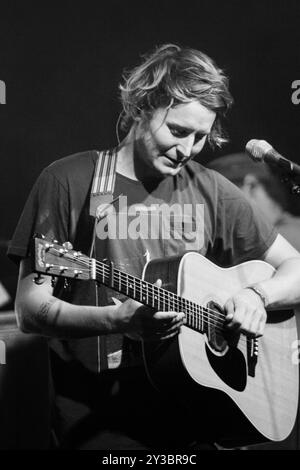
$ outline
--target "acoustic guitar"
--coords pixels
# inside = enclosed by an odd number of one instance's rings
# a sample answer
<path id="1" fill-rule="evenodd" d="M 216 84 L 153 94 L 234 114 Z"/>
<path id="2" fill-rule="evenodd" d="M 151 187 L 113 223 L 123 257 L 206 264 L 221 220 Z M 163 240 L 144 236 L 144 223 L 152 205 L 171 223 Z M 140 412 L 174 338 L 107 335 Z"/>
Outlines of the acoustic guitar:
<path id="1" fill-rule="evenodd" d="M 224 327 L 225 315 L 223 309 L 224 304 L 234 293 L 247 286 L 272 277 L 275 271 L 271 265 L 262 261 L 249 261 L 230 268 L 220 268 L 198 253 L 188 252 L 181 256 L 151 260 L 146 265 L 141 279 L 116 269 L 112 263 L 100 262 L 70 248 L 69 242 L 62 245 L 39 238 L 34 238 L 34 269 L 36 273 L 82 280 L 93 280 L 103 284 L 158 311 L 173 311 L 184 312 L 186 322 L 177 336 L 168 340 L 143 343 L 144 361 L 149 378 L 155 387 L 180 398 L 195 418 L 194 426 L 207 426 L 207 434 L 217 435 L 218 442 L 226 447 L 255 443 L 268 440 L 279 441 L 284 439 L 290 434 L 296 418 L 298 402 L 298 384 L 297 333 L 295 317 L 292 311 L 269 311 L 264 336 L 255 339 L 243 333 L 228 333 Z M 153 284 L 158 278 L 162 280 L 162 288 Z"/>

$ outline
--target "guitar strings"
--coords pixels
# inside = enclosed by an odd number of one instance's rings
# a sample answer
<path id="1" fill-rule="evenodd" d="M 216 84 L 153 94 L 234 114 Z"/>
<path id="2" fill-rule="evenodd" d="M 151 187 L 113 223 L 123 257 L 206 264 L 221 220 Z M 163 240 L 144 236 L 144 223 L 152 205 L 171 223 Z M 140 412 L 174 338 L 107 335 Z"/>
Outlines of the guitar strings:
<path id="1" fill-rule="evenodd" d="M 115 269 L 114 274 L 118 273 L 119 279 L 114 281 L 123 287 L 133 288 L 128 285 L 129 278 L 134 284 L 134 291 L 139 295 L 140 301 L 143 301 L 142 295 L 143 289 L 146 285 L 147 290 L 144 296 L 150 298 L 152 304 L 156 300 L 155 295 L 150 292 L 147 287 L 149 286 L 151 290 L 156 290 L 156 295 L 164 297 L 160 304 L 173 304 L 173 308 L 177 307 L 179 312 L 182 306 L 180 303 L 184 303 L 183 308 L 188 308 L 189 310 L 188 315 L 208 313 L 219 314 L 214 316 L 216 322 L 223 327 L 223 321 L 218 321 L 221 315 L 225 321 L 225 315 L 212 309 L 204 307 L 169 291 L 142 280 L 131 275 Z M 90 270 L 90 260 L 84 256 L 84 258 L 68 254 L 66 257 L 77 262 L 81 263 L 81 265 L 89 267 L 86 270 L 89 274 Z M 109 278 L 110 272 L 110 267 L 96 261 L 96 264 L 100 266 L 100 270 L 96 268 L 96 273 L 102 275 L 100 276 Z M 144 286 L 140 287 L 140 284 L 145 284 Z M 120 278 L 121 275 L 125 279 Z M 177 298 L 180 298 L 179 302 L 178 302 Z M 200 312 L 196 310 L 200 310 Z"/>
<path id="2" fill-rule="evenodd" d="M 189 304 L 188 308 L 193 311 L 184 313 L 189 316 L 194 315 L 194 323 L 197 323 L 197 327 L 201 329 L 200 325 L 206 325 L 214 327 L 215 331 L 222 333 L 224 332 L 224 322 L 219 320 L 219 316 L 222 315 L 225 321 L 225 315 L 208 308 L 203 307 L 188 300 L 182 298 L 184 302 Z M 135 277 L 126 273 L 116 270 L 119 276 L 131 277 L 134 282 L 137 281 L 136 290 L 140 293 L 142 289 L 140 289 L 139 284 L 143 283 L 152 287 L 150 289 L 156 289 L 158 294 L 160 290 L 163 295 L 168 298 L 166 302 L 170 301 L 170 296 L 173 296 L 172 302 L 174 306 L 178 307 L 178 311 L 182 310 L 179 306 L 179 304 L 176 300 L 177 295 L 169 291 L 167 291 L 152 284 Z M 64 257 L 80 262 L 83 266 L 87 266 L 90 268 L 90 260 L 83 254 L 81 259 L 79 256 L 69 255 Z M 110 272 L 110 268 L 104 264 L 95 260 L 96 265 L 100 265 L 100 270 L 96 268 L 96 272 L 101 275 L 109 278 Z M 197 307 L 205 313 L 211 313 L 214 315 L 203 315 L 203 313 L 195 311 L 195 307 Z M 243 336 L 239 339 L 248 341 L 252 339 L 246 336 Z M 150 296 L 153 301 L 152 296 L 149 292 L 146 295 Z M 121 285 L 124 285 L 124 281 L 121 280 Z M 91 269 L 85 269 L 88 273 Z M 192 328 L 196 325 L 192 323 Z M 125 282 L 125 286 L 127 286 L 127 282 Z"/>
<path id="3" fill-rule="evenodd" d="M 222 315 L 225 320 L 225 315 L 212 309 L 203 307 L 190 301 L 187 299 L 182 298 L 184 302 L 189 304 L 189 308 L 195 311 L 191 312 L 185 312 L 186 315 L 193 315 L 197 317 L 196 321 L 201 325 L 205 324 L 214 327 L 214 329 L 222 334 L 224 333 L 224 325 L 223 321 L 219 321 L 219 316 Z M 177 306 L 179 305 L 174 299 L 179 296 L 169 291 L 167 291 L 152 284 L 116 269 L 115 272 L 124 277 L 130 277 L 134 282 L 138 281 L 138 285 L 136 285 L 137 290 L 140 290 L 139 284 L 143 283 L 157 290 L 157 292 L 161 291 L 163 295 L 168 297 L 173 296 L 173 304 Z M 83 255 L 81 257 L 68 254 L 67 257 L 86 267 L 86 272 L 90 275 L 90 259 Z M 101 263 L 95 260 L 96 265 L 100 265 L 100 269 L 96 269 L 96 273 L 97 273 L 104 277 L 105 276 L 109 279 L 110 268 L 103 263 Z M 255 338 L 251 337 L 242 331 L 242 335 L 239 339 L 239 342 L 250 342 Z M 209 315 L 206 316 L 198 312 L 193 309 L 193 306 L 198 308 Z M 277 343 L 270 338 L 267 338 L 269 342 Z M 124 287 L 124 281 L 121 280 L 121 283 Z M 203 316 L 199 320 L 199 314 Z M 59 250 L 53 249 L 57 251 L 60 254 Z M 215 315 L 216 312 L 218 316 Z"/>
<path id="4" fill-rule="evenodd" d="M 202 326 L 205 324 L 212 327 L 223 336 L 224 330 L 224 322 L 219 320 L 220 315 L 225 319 L 225 315 L 210 308 L 203 307 L 187 299 L 181 298 L 188 306 L 189 310 L 193 312 L 185 312 L 186 315 L 197 317 L 196 322 Z M 166 303 L 169 300 L 171 295 L 173 297 L 172 304 L 178 308 L 179 304 L 175 299 L 179 297 L 178 295 L 164 289 L 156 286 L 148 282 L 116 269 L 113 274 L 117 273 L 120 276 L 127 278 L 127 281 L 123 279 L 118 281 L 123 286 L 127 286 L 129 277 L 135 284 L 136 291 L 137 290 L 139 294 L 143 288 L 143 283 L 147 286 L 151 286 L 151 289 L 155 289 L 157 293 L 161 292 L 165 299 L 167 297 Z M 91 263 L 89 258 L 82 254 L 80 259 L 78 255 L 77 256 L 73 256 L 69 254 L 69 258 L 77 262 L 79 261 L 82 265 L 86 267 L 85 271 L 90 274 Z M 96 266 L 100 266 L 100 268 L 96 268 L 96 273 L 101 275 L 104 278 L 110 279 L 110 267 L 102 263 L 95 260 Z M 241 334 L 239 338 L 238 344 L 245 344 L 246 348 L 250 347 L 252 350 L 251 342 L 257 338 L 252 337 L 244 332 L 240 332 Z M 268 337 L 268 342 L 278 345 L 278 341 Z M 152 294 L 148 292 L 145 294 L 152 298 Z M 200 311 L 195 311 L 195 307 L 200 309 Z M 203 333 L 205 332 L 198 329 L 197 331 Z M 261 362 L 265 357 L 261 356 Z M 138 287 L 142 284 L 142 288 Z M 207 313 L 206 317 L 203 313 Z M 199 319 L 199 314 L 202 317 Z"/>
<path id="5" fill-rule="evenodd" d="M 192 322 L 191 326 L 201 328 L 201 325 L 205 324 L 213 326 L 216 331 L 223 333 L 224 329 L 224 322 L 219 319 L 222 315 L 225 321 L 225 315 L 222 313 L 209 308 L 203 307 L 187 299 L 181 298 L 182 302 L 189 305 L 184 306 L 184 310 L 187 306 L 190 311 L 184 313 L 187 315 L 192 317 Z M 135 289 L 140 295 L 143 290 L 143 285 L 149 286 L 152 290 L 157 289 L 157 294 L 161 293 L 164 297 L 163 303 L 172 303 L 173 307 L 177 307 L 179 312 L 181 310 L 181 306 L 177 300 L 176 300 L 179 296 L 171 292 L 156 286 L 146 281 L 144 281 L 131 275 L 118 270 L 116 270 L 113 274 L 117 273 L 119 276 L 119 280 L 115 281 L 124 286 L 124 280 L 125 282 L 125 286 L 128 286 L 128 278 L 131 277 L 134 283 L 138 281 L 137 286 L 135 283 Z M 68 254 L 68 256 L 64 255 L 65 257 L 80 263 L 83 266 L 87 266 L 86 272 L 90 273 L 90 260 L 85 255 L 77 256 Z M 110 272 L 110 268 L 106 265 L 95 260 L 96 264 L 100 266 L 100 269 L 96 267 L 96 272 L 104 277 L 105 276 L 109 278 Z M 157 299 L 147 290 L 145 296 L 151 299 L 152 303 Z M 203 313 L 210 313 L 214 315 L 207 316 L 203 315 Z M 120 279 L 120 276 L 126 277 L 127 281 L 123 279 Z M 246 336 L 246 340 L 250 340 L 253 339 Z M 143 301 L 141 294 L 139 298 Z M 53 249 L 59 253 L 59 250 Z M 200 308 L 200 312 L 196 310 Z M 243 335 L 240 339 L 244 339 Z M 140 289 L 139 284 L 142 284 Z M 173 297 L 171 301 L 170 296 Z"/>
<path id="6" fill-rule="evenodd" d="M 191 305 L 187 307 L 193 312 L 183 312 L 189 316 L 197 316 L 196 321 L 198 324 L 210 326 L 214 327 L 214 330 L 218 332 L 223 336 L 224 332 L 224 322 L 219 320 L 219 315 L 223 316 L 224 321 L 226 316 L 226 315 L 213 309 L 204 307 L 189 300 L 181 297 L 184 302 Z M 140 286 L 143 283 L 147 285 L 152 289 L 156 289 L 157 293 L 162 292 L 163 295 L 169 297 L 170 295 L 174 297 L 172 301 L 174 306 L 178 307 L 178 311 L 181 311 L 179 307 L 179 303 L 174 299 L 179 296 L 173 293 L 150 283 L 134 276 L 123 272 L 117 269 L 115 269 L 113 273 L 126 278 L 117 280 L 116 282 L 123 287 L 128 285 L 128 278 L 130 277 L 134 282 L 139 281 L 135 288 L 138 295 L 141 291 L 142 293 L 143 285 L 141 289 Z M 96 269 L 96 273 L 101 275 L 105 279 L 109 279 L 110 275 L 110 268 L 103 263 L 101 263 L 95 260 L 96 264 L 100 266 L 100 268 Z M 240 344 L 250 343 L 257 338 L 252 337 L 241 331 L 241 335 L 238 342 Z M 90 260 L 85 257 L 79 260 L 84 266 L 88 266 L 87 272 L 90 273 Z M 152 300 L 154 300 L 151 293 L 149 291 L 146 295 Z M 267 339 L 271 343 L 277 344 L 278 343 L 270 338 Z M 200 309 L 200 312 L 194 309 L 195 307 Z M 77 257 L 73 257 L 76 261 L 80 258 Z M 196 330 L 199 332 L 204 333 L 204 331 Z M 204 315 L 201 311 L 208 314 Z M 199 319 L 199 315 L 201 315 L 201 319 Z M 164 302 L 167 303 L 168 299 Z"/>
<path id="7" fill-rule="evenodd" d="M 211 317 L 216 319 L 212 323 L 208 314 L 207 321 L 203 314 L 200 323 L 203 324 L 212 325 L 216 331 L 217 330 L 221 332 L 221 334 L 224 333 L 223 322 L 219 323 L 221 326 L 219 329 L 218 324 L 218 317 L 214 315 L 217 311 L 207 308 L 203 307 L 199 305 L 198 306 L 203 312 L 212 313 Z M 91 267 L 91 260 L 87 256 L 80 254 L 83 258 L 79 258 L 78 254 L 76 256 L 68 254 L 68 256 L 64 255 L 86 267 L 85 271 L 90 277 Z M 134 281 L 139 281 L 139 284 L 142 283 L 150 285 L 151 287 L 157 289 L 157 292 L 161 291 L 163 295 L 167 294 L 168 296 L 173 295 L 173 296 L 177 295 L 169 291 L 167 291 L 152 284 L 142 280 L 126 273 L 122 273 L 122 272 L 116 269 L 115 271 L 122 276 L 127 276 L 128 279 L 129 275 Z M 252 350 L 253 344 L 251 344 L 255 338 L 251 337 L 242 331 L 237 344 L 243 344 L 247 343 L 246 348 L 250 347 Z M 103 276 L 107 276 L 109 280 L 109 274 L 110 268 L 103 263 L 101 263 L 95 260 L 96 266 L 99 265 L 101 270 L 97 269 L 96 268 L 96 272 Z M 268 337 L 268 343 L 272 343 L 278 345 L 278 340 Z M 52 247 L 51 247 L 53 251 L 57 252 L 59 256 L 63 256 L 62 255 L 61 251 Z M 185 302 L 191 305 L 194 303 L 186 299 L 182 298 Z M 194 315 L 198 316 L 200 312 L 194 312 Z M 261 356 L 261 360 L 263 360 L 265 356 Z M 185 312 L 187 316 L 190 312 Z M 291 351 L 288 349 L 287 354 Z M 219 316 L 221 312 L 217 312 Z"/>
<path id="8" fill-rule="evenodd" d="M 225 315 L 212 309 L 203 307 L 187 299 L 181 298 L 188 306 L 191 311 L 185 312 L 185 316 L 192 316 L 193 320 L 192 324 L 186 326 L 194 327 L 199 332 L 204 333 L 201 329 L 205 325 L 213 327 L 215 332 L 222 334 L 224 333 L 224 322 L 219 320 L 220 315 L 225 319 Z M 113 275 L 117 273 L 119 277 L 118 284 L 127 287 L 129 276 L 134 282 L 139 281 L 135 285 L 135 289 L 139 295 L 145 287 L 143 284 L 152 288 L 150 289 L 156 289 L 157 293 L 161 292 L 164 297 L 167 297 L 166 303 L 170 300 L 170 296 L 173 297 L 172 302 L 174 307 L 179 307 L 179 303 L 176 300 L 179 296 L 171 292 L 156 286 L 146 281 L 144 281 L 131 275 L 118 270 L 114 270 Z M 66 257 L 77 262 L 86 267 L 85 271 L 89 274 L 90 272 L 90 260 L 84 255 L 80 255 L 83 257 L 68 254 Z M 96 268 L 96 273 L 99 274 L 105 279 L 105 275 L 109 279 L 111 269 L 104 264 L 95 260 L 96 265 L 100 266 L 100 268 Z M 244 334 L 239 339 L 239 343 L 250 343 L 254 339 Z M 146 296 L 152 300 L 152 304 L 155 299 L 149 291 L 147 291 Z M 196 308 L 200 309 L 200 312 L 194 309 Z M 121 276 L 125 277 L 125 281 Z M 182 309 L 178 308 L 178 312 Z M 206 317 L 203 313 L 207 313 Z M 216 312 L 219 316 L 215 315 Z"/>

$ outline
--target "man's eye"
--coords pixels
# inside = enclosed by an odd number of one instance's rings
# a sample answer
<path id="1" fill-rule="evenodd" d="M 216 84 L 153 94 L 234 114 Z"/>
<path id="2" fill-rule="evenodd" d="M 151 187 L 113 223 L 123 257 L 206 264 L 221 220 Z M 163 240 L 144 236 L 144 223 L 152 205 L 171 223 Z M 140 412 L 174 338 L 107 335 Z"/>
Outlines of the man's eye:
<path id="1" fill-rule="evenodd" d="M 176 137 L 183 138 L 189 135 L 189 131 L 183 129 L 179 129 L 171 126 L 169 126 L 170 132 Z M 196 134 L 195 137 L 195 143 L 197 143 L 205 137 L 205 134 Z"/>
<path id="2" fill-rule="evenodd" d="M 187 132 L 176 128 L 170 127 L 169 126 L 170 131 L 172 134 L 173 135 L 177 137 L 185 137 L 187 134 Z"/>

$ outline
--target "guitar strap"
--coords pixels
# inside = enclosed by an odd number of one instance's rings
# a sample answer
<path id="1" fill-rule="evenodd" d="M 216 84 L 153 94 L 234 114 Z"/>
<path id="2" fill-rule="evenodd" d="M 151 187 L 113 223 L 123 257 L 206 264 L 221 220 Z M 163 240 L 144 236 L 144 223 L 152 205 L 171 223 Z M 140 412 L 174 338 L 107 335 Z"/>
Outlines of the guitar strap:
<path id="1" fill-rule="evenodd" d="M 115 184 L 116 172 L 117 153 L 116 148 L 112 150 L 99 152 L 98 160 L 95 169 L 91 191 L 90 198 L 90 215 L 97 218 L 97 209 L 104 204 L 108 204 L 112 202 L 113 198 L 113 193 Z"/>
<path id="2" fill-rule="evenodd" d="M 101 209 L 112 202 L 116 176 L 117 149 L 98 152 L 98 160 L 96 164 L 93 179 L 90 195 L 90 215 L 95 218 L 92 244 L 90 256 L 94 256 L 96 259 L 96 227 Z M 97 364 L 98 374 L 101 370 L 108 369 L 106 336 L 97 337 Z M 98 286 L 95 282 L 95 291 L 96 305 L 98 305 Z"/>

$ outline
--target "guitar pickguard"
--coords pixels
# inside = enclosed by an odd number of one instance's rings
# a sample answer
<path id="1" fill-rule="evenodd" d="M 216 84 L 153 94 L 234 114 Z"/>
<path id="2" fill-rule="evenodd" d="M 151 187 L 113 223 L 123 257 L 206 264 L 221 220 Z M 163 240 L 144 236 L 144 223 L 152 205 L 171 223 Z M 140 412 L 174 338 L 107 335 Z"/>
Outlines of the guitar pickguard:
<path id="1" fill-rule="evenodd" d="M 233 389 L 237 391 L 241 391 L 245 390 L 247 382 L 247 365 L 244 357 L 242 353 L 238 348 L 232 347 L 228 347 L 226 354 L 222 355 L 222 356 L 214 354 L 210 348 L 206 344 L 205 348 L 208 360 L 213 370 L 220 378 L 227 385 Z"/>

